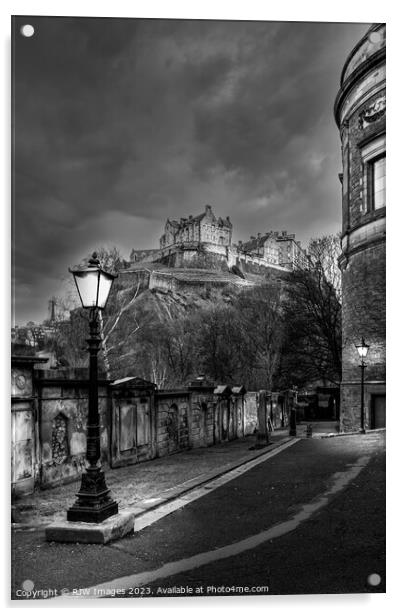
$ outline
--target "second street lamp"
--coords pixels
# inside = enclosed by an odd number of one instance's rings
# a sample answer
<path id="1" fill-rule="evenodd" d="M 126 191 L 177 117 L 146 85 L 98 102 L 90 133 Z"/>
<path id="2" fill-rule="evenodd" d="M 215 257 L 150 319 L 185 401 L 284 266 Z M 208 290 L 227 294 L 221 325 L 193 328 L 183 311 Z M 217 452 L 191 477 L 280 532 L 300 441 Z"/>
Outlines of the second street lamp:
<path id="1" fill-rule="evenodd" d="M 363 336 L 360 343 L 355 345 L 361 360 L 360 366 L 361 370 L 361 432 L 365 434 L 365 421 L 364 398 L 364 371 L 367 365 L 364 361 L 370 347 L 365 342 Z"/>
<path id="2" fill-rule="evenodd" d="M 89 464 L 82 476 L 80 489 L 77 495 L 77 501 L 67 510 L 67 520 L 73 522 L 86 522 L 99 523 L 109 517 L 118 513 L 118 503 L 111 498 L 100 463 L 100 423 L 98 403 L 98 353 L 100 344 L 99 325 L 99 311 L 105 307 L 115 275 L 105 271 L 101 267 L 96 253 L 93 253 L 87 268 L 68 270 L 73 274 L 83 308 L 89 309 L 89 326 L 90 332 L 88 340 L 89 364 L 88 410 L 86 456 Z"/>

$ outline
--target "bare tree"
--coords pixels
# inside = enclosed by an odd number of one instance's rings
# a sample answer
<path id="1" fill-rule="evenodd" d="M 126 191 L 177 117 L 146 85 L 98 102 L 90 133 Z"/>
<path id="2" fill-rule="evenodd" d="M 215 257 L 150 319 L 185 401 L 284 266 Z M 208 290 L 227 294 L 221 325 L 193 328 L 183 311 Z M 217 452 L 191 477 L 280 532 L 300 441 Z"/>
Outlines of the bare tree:
<path id="1" fill-rule="evenodd" d="M 102 268 L 110 272 L 116 272 L 120 270 L 123 264 L 124 260 L 121 254 L 119 249 L 115 246 L 111 247 L 104 246 L 100 246 L 95 249 Z"/>
<path id="2" fill-rule="evenodd" d="M 200 367 L 200 371 L 204 373 L 216 382 L 230 382 L 236 380 L 240 363 L 237 340 L 236 321 L 237 314 L 233 307 L 218 304 L 205 309 L 199 313 L 194 321 L 195 342 L 196 352 L 194 360 Z"/>
<path id="3" fill-rule="evenodd" d="M 320 274 L 333 288 L 339 301 L 341 301 L 341 273 L 338 262 L 341 252 L 341 244 L 340 233 L 333 235 L 325 235 L 318 238 L 311 239 L 309 243 L 308 250 L 310 266 L 320 272 Z"/>
<path id="4" fill-rule="evenodd" d="M 340 275 L 337 263 L 337 257 L 339 253 L 339 238 L 335 236 L 326 236 L 310 241 L 310 267 L 297 270 L 290 275 L 287 286 L 286 300 L 283 305 L 286 324 L 286 338 L 281 365 L 284 384 L 296 382 L 303 384 L 319 379 L 336 383 L 340 381 L 341 371 L 341 304 L 340 300 L 341 290 Z"/>
<path id="5" fill-rule="evenodd" d="M 248 383 L 254 388 L 264 388 L 272 391 L 274 378 L 278 369 L 281 354 L 283 337 L 283 322 L 281 300 L 281 285 L 277 282 L 257 286 L 241 293 L 236 304 L 237 322 L 240 328 L 241 338 L 240 356 L 242 360 L 242 374 L 248 375 Z"/>

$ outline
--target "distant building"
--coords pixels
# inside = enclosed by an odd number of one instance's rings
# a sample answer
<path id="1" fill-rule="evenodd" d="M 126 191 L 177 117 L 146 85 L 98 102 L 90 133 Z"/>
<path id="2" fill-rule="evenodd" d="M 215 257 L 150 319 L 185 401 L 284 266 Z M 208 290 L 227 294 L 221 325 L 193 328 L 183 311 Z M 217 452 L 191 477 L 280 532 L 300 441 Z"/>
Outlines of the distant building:
<path id="1" fill-rule="evenodd" d="M 237 246 L 238 250 L 252 256 L 265 259 L 268 263 L 272 264 L 279 265 L 280 256 L 279 246 L 276 240 L 276 236 L 274 232 L 271 231 L 264 234 L 258 233 L 257 237 L 251 236 L 250 240 L 246 242 L 239 241 Z"/>
<path id="2" fill-rule="evenodd" d="M 385 374 L 386 364 L 385 345 L 386 323 L 385 300 L 386 258 L 385 235 L 386 207 L 385 198 L 386 122 L 385 75 L 385 24 L 377 24 L 372 26 L 348 56 L 341 75 L 341 86 L 335 102 L 335 118 L 341 135 L 343 172 L 340 176 L 342 184 L 342 254 L 339 262 L 342 272 L 342 373 L 341 396 L 341 428 L 345 430 L 360 429 L 361 374 L 358 355 L 355 346 L 363 336 L 370 348 L 366 358 L 365 385 L 365 423 L 368 428 L 385 427 Z"/>
<path id="3" fill-rule="evenodd" d="M 305 250 L 301 246 L 301 242 L 295 240 L 295 234 L 289 234 L 285 230 L 280 232 L 276 231 L 269 231 L 264 234 L 258 233 L 256 237 L 252 236 L 248 242 L 238 242 L 238 249 L 248 254 L 264 259 L 270 264 L 275 264 L 290 270 L 307 267 L 308 261 L 308 256 Z"/>
<path id="4" fill-rule="evenodd" d="M 175 245 L 187 242 L 200 242 L 211 243 L 223 246 L 230 246 L 232 238 L 232 224 L 229 217 L 225 219 L 215 216 L 210 205 L 206 205 L 203 213 L 199 215 L 186 218 L 182 218 L 178 221 L 168 219 L 165 225 L 165 231 L 160 240 L 160 248 L 163 249 Z"/>

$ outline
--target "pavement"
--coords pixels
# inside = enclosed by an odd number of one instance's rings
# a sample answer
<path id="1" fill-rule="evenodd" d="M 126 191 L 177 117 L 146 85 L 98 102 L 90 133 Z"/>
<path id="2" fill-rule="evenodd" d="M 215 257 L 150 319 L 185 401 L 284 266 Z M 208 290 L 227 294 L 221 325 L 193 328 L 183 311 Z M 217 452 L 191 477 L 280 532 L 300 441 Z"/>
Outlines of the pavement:
<path id="1" fill-rule="evenodd" d="M 28 530 L 20 528 L 13 533 L 12 597 L 16 599 L 38 599 L 57 596 L 56 601 L 67 601 L 88 596 L 118 596 L 122 598 L 202 595 L 353 593 L 385 592 L 385 432 L 338 438 L 286 440 L 279 435 L 275 450 L 264 449 L 252 452 L 247 449 L 254 440 L 218 447 L 221 463 L 238 448 L 249 460 L 229 470 L 230 462 L 225 473 L 217 466 L 213 470 L 215 477 L 171 499 L 179 506 L 132 535 L 105 546 L 93 545 L 46 543 L 43 528 Z M 215 448 L 204 450 L 199 460 L 208 458 Z M 177 456 L 177 462 L 193 452 Z"/>
<path id="2" fill-rule="evenodd" d="M 205 448 L 197 448 L 133 465 L 112 469 L 105 469 L 107 482 L 113 497 L 119 504 L 119 510 L 129 509 L 136 515 L 151 510 L 228 471 L 264 454 L 268 448 L 277 446 L 289 440 L 288 430 L 278 430 L 270 433 L 270 445 L 260 450 L 249 450 L 256 442 L 255 435 Z M 42 490 L 18 499 L 12 505 L 13 529 L 43 528 L 53 522 L 65 519 L 67 510 L 73 503 L 80 486 L 80 479 L 54 488 Z"/>
<path id="3" fill-rule="evenodd" d="M 339 422 L 335 421 L 302 421 L 297 424 L 298 432 L 301 434 L 305 434 L 307 426 L 311 425 L 312 429 L 312 437 L 320 437 L 324 435 L 333 434 L 339 434 Z"/>

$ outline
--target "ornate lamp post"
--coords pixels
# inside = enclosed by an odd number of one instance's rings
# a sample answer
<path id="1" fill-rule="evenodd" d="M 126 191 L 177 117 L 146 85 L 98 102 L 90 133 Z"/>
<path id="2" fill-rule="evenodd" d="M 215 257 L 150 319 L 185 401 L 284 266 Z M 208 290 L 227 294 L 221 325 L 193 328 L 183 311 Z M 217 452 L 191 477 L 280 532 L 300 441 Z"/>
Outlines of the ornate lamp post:
<path id="1" fill-rule="evenodd" d="M 89 309 L 89 338 L 87 339 L 89 355 L 89 377 L 86 457 L 89 464 L 82 476 L 80 490 L 76 495 L 78 500 L 67 510 L 67 520 L 73 522 L 86 522 L 99 523 L 111 516 L 118 513 L 118 504 L 110 497 L 104 474 L 99 463 L 100 455 L 100 433 L 98 399 L 98 353 L 100 344 L 99 325 L 99 311 L 105 308 L 115 275 L 102 270 L 96 253 L 92 254 L 86 269 L 68 269 L 73 275 L 83 308 Z"/>
<path id="2" fill-rule="evenodd" d="M 364 370 L 367 365 L 364 361 L 370 347 L 365 342 L 364 338 L 362 336 L 361 342 L 355 345 L 361 360 L 360 366 L 361 370 L 361 432 L 365 434 L 365 422 L 364 399 Z"/>

